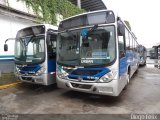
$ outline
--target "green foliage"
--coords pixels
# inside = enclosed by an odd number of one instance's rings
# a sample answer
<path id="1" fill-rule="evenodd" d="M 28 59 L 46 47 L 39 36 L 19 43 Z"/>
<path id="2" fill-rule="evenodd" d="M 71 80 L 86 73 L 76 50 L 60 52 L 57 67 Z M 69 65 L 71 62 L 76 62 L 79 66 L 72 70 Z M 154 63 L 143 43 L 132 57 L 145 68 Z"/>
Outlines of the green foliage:
<path id="1" fill-rule="evenodd" d="M 26 3 L 27 7 L 32 7 L 33 10 L 36 14 L 39 19 L 46 22 L 47 23 L 56 24 L 57 22 L 56 15 L 57 13 L 62 15 L 64 19 L 65 18 L 81 13 L 85 12 L 83 11 L 85 10 L 80 9 L 67 0 L 16 0 L 19 1 L 24 1 Z"/>
<path id="2" fill-rule="evenodd" d="M 10 10 L 9 3 L 9 1 L 8 0 L 4 0 L 5 4 L 6 3 L 8 11 Z"/>
<path id="3" fill-rule="evenodd" d="M 127 25 L 130 30 L 131 30 L 131 27 L 129 21 L 124 21 L 126 25 Z"/>
<path id="4" fill-rule="evenodd" d="M 5 0 L 5 4 L 6 2 L 8 7 L 9 5 L 9 4 L 8 0 Z"/>

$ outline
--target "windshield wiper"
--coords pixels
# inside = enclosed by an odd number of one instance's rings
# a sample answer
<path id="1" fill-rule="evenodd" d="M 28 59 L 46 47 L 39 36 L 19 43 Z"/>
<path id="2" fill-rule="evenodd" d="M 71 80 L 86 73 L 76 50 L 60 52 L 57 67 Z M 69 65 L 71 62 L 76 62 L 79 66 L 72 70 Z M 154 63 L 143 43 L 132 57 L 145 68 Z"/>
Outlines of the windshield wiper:
<path id="1" fill-rule="evenodd" d="M 88 37 L 92 32 L 98 28 L 98 24 L 94 25 L 90 30 L 86 29 L 83 29 L 81 35 L 83 39 L 88 39 Z"/>
<path id="2" fill-rule="evenodd" d="M 92 32 L 98 28 L 98 24 L 94 25 L 91 29 L 91 31 L 90 29 L 88 34 L 92 33 Z"/>
<path id="3" fill-rule="evenodd" d="M 27 52 L 29 42 L 31 42 L 35 36 L 36 35 L 32 35 L 29 40 L 24 39 L 26 40 L 22 40 L 22 38 L 19 38 L 19 40 L 22 45 L 23 47 L 24 45 L 23 51 L 22 49 L 24 56 L 23 54 L 25 61 L 27 58 L 26 54 Z"/>
<path id="4" fill-rule="evenodd" d="M 34 37 L 35 37 L 37 36 L 33 35 L 31 37 L 27 42 L 26 46 L 28 46 L 29 42 L 31 42 L 32 41 Z"/>
<path id="5" fill-rule="evenodd" d="M 36 36 L 34 35 L 32 36 L 31 37 L 29 40 L 22 40 L 22 37 L 19 38 L 19 40 L 22 45 L 24 45 L 24 47 L 28 46 L 29 42 L 33 41 L 31 40 Z"/>

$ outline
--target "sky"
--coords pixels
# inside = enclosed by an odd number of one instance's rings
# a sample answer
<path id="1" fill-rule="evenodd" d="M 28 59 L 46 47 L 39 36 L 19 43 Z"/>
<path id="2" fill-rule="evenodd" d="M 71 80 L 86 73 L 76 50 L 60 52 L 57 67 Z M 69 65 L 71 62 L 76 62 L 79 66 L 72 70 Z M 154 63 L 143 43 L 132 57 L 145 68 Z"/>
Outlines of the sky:
<path id="1" fill-rule="evenodd" d="M 148 48 L 149 48 L 158 43 L 160 43 L 160 36 L 159 38 L 160 32 L 160 7 L 159 0 L 103 0 L 107 7 L 107 9 L 110 9 L 116 11 L 120 17 L 124 20 L 125 20 L 129 21 L 133 32 L 134 32 L 137 38 L 138 43 L 143 45 Z"/>

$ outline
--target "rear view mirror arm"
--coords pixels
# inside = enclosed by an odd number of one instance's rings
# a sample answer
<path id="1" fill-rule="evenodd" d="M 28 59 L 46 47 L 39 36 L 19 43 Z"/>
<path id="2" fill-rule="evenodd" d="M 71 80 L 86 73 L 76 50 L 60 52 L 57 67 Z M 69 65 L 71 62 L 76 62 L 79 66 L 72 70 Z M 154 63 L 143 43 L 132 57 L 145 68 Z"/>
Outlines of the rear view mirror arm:
<path id="1" fill-rule="evenodd" d="M 5 44 L 10 40 L 15 40 L 15 38 L 9 38 L 5 40 Z"/>
<path id="2" fill-rule="evenodd" d="M 4 51 L 8 51 L 8 46 L 7 43 L 6 45 L 7 41 L 11 40 L 15 40 L 15 38 L 9 38 L 5 40 L 4 49 Z"/>

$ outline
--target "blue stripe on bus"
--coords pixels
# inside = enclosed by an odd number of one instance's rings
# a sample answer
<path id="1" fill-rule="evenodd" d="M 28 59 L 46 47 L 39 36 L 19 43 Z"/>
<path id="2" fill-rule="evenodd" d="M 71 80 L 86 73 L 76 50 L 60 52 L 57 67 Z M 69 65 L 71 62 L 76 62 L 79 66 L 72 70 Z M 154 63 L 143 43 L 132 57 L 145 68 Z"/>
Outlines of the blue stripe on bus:
<path id="1" fill-rule="evenodd" d="M 16 60 L 12 59 L 0 59 L 0 62 L 14 62 Z"/>
<path id="2" fill-rule="evenodd" d="M 127 57 L 124 57 L 120 59 L 119 70 L 119 76 L 123 76 L 127 71 L 127 67 L 128 65 L 127 61 Z"/>
<path id="3" fill-rule="evenodd" d="M 119 77 L 122 76 L 127 72 L 129 64 L 131 67 L 134 63 L 133 64 L 134 52 L 132 51 L 126 51 L 126 53 L 125 57 L 124 57 L 120 59 L 119 68 Z"/>
<path id="4" fill-rule="evenodd" d="M 14 58 L 16 56 L 12 55 L 2 55 L 4 56 L 0 56 L 0 62 L 14 62 L 15 61 Z"/>
<path id="5" fill-rule="evenodd" d="M 13 60 L 15 56 L 11 55 L 6 55 L 4 56 L 0 56 L 0 58 L 13 58 Z"/>
<path id="6" fill-rule="evenodd" d="M 53 72 L 57 71 L 56 70 L 56 60 L 53 60 L 49 59 L 48 62 L 48 73 Z"/>
<path id="7" fill-rule="evenodd" d="M 100 70 L 102 71 L 92 76 L 81 75 L 77 75 L 73 74 L 72 73 L 67 76 L 70 78 L 74 78 L 75 79 L 79 78 L 79 77 L 83 79 L 87 79 L 91 77 L 95 78 L 93 79 L 98 78 L 98 79 L 107 73 L 111 71 L 107 68 L 79 68 L 76 70 L 82 70 L 86 71 L 93 70 Z M 73 70 L 73 72 L 74 72 L 74 71 Z"/>
<path id="8" fill-rule="evenodd" d="M 20 67 L 19 66 L 20 70 L 21 68 L 20 73 L 24 74 L 27 73 L 31 73 L 35 74 L 37 71 L 41 69 L 41 66 L 39 65 L 26 65 L 28 66 Z"/>

